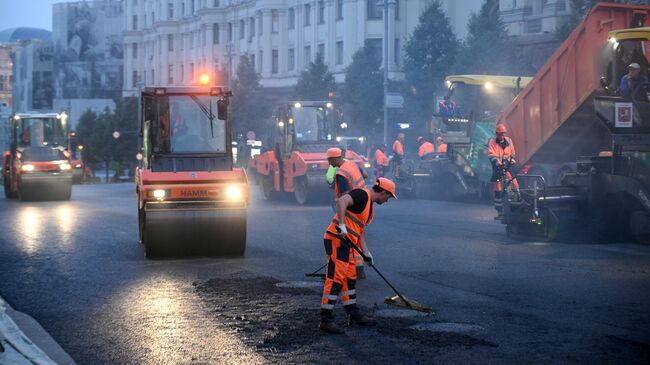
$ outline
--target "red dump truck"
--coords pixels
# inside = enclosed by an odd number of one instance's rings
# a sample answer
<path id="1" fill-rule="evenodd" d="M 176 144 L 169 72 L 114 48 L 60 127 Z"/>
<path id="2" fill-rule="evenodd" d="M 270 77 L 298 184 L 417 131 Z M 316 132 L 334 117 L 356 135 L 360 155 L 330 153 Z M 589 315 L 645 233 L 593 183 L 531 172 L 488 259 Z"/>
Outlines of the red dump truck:
<path id="1" fill-rule="evenodd" d="M 605 94 L 600 81 L 603 75 L 611 85 L 618 85 L 620 78 L 627 72 L 626 65 L 638 59 L 644 73 L 648 72 L 648 57 L 639 57 L 635 54 L 648 55 L 648 42 L 639 42 L 636 47 L 629 49 L 618 46 L 615 39 L 609 39 L 608 32 L 620 29 L 645 27 L 649 25 L 650 6 L 607 3 L 599 3 L 591 9 L 585 18 L 562 44 L 511 104 L 498 116 L 497 121 L 507 125 L 517 149 L 517 160 L 520 167 L 519 173 L 543 176 L 547 184 L 558 185 L 567 173 L 575 172 L 575 161 L 581 156 L 597 155 L 600 151 L 611 150 L 612 140 L 610 131 L 601 123 L 597 122 L 594 110 L 594 97 Z"/>

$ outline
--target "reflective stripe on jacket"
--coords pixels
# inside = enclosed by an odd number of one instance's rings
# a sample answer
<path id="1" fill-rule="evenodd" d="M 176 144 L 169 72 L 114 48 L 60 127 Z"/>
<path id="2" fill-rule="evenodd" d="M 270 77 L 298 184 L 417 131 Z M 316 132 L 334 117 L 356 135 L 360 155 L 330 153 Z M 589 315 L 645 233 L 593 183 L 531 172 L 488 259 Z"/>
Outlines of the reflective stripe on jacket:
<path id="1" fill-rule="evenodd" d="M 371 192 L 367 187 L 362 189 L 368 196 L 367 203 L 363 210 L 360 214 L 356 214 L 348 210 L 345 211 L 344 223 L 348 232 L 346 237 L 354 244 L 358 244 L 360 238 L 365 228 L 372 222 L 374 215 L 372 207 Z M 340 223 L 340 222 L 336 213 L 326 231 L 324 238 L 331 238 L 330 235 L 337 236 L 337 229 Z"/>
<path id="2" fill-rule="evenodd" d="M 344 177 L 348 183 L 348 191 L 353 189 L 360 188 L 364 186 L 365 180 L 360 170 L 356 164 L 350 161 L 344 161 L 342 165 L 337 168 L 336 175 L 337 176 L 339 175 Z M 340 196 L 348 192 L 346 191 L 339 191 L 339 187 L 337 183 L 335 186 L 335 192 L 336 196 Z"/>
<path id="3" fill-rule="evenodd" d="M 515 149 L 514 145 L 512 141 L 509 137 L 504 137 L 505 141 L 503 147 L 498 143 L 497 144 L 496 138 L 492 138 L 489 143 L 488 152 L 488 156 L 491 162 L 498 160 L 515 156 Z"/>

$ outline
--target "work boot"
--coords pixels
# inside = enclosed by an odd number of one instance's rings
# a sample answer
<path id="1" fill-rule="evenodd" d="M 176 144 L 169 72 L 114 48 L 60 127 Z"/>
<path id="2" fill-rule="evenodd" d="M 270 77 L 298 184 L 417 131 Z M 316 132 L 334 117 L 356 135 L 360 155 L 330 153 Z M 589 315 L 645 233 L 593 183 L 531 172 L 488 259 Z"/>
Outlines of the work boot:
<path id="1" fill-rule="evenodd" d="M 377 321 L 373 318 L 364 315 L 360 312 L 359 308 L 355 305 L 352 305 L 344 307 L 349 316 L 349 325 L 352 326 L 356 325 L 361 326 L 373 326 L 377 324 Z"/>
<path id="2" fill-rule="evenodd" d="M 495 215 L 494 220 L 502 220 L 504 217 L 503 212 L 498 212 L 496 216 Z"/>
<path id="3" fill-rule="evenodd" d="M 365 279 L 366 277 L 365 271 L 365 267 L 362 265 L 360 266 L 356 266 L 356 271 L 357 279 Z"/>
<path id="4" fill-rule="evenodd" d="M 331 310 L 321 310 L 321 319 L 319 329 L 324 332 L 332 334 L 343 334 L 344 330 L 338 325 L 334 321 L 334 317 Z"/>

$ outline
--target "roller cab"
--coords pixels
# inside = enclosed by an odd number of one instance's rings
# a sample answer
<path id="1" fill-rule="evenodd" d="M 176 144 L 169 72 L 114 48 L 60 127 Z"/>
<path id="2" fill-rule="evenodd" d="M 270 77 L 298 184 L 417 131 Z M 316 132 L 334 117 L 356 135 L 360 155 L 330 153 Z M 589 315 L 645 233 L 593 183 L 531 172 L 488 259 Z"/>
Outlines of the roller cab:
<path id="1" fill-rule="evenodd" d="M 140 240 L 144 244 L 147 257 L 176 256 L 216 256 L 220 255 L 243 256 L 246 245 L 246 221 L 249 198 L 248 182 L 245 170 L 233 168 L 230 121 L 228 115 L 228 106 L 231 93 L 219 87 L 167 87 L 163 88 L 145 88 L 141 95 L 141 151 L 138 156 L 140 164 L 136 171 L 136 191 L 138 198 L 138 213 Z"/>

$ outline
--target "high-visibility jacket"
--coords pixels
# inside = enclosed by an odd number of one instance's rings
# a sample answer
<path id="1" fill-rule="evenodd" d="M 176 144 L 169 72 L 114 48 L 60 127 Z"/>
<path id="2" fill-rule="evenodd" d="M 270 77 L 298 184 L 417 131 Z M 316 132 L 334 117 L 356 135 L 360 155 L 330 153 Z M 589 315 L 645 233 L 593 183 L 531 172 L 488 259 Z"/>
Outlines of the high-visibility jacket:
<path id="1" fill-rule="evenodd" d="M 388 166 L 389 165 L 389 161 L 387 157 L 383 152 L 382 150 L 378 149 L 375 152 L 375 161 L 376 165 L 384 166 Z"/>
<path id="2" fill-rule="evenodd" d="M 360 170 L 356 164 L 350 161 L 345 160 L 342 165 L 337 168 L 336 175 L 337 176 L 343 176 L 347 180 L 348 186 L 348 191 L 339 191 L 340 187 L 336 183 L 336 177 L 335 178 L 335 192 L 336 196 L 340 196 L 346 193 L 350 190 L 363 187 L 365 182 L 365 180 Z"/>
<path id="3" fill-rule="evenodd" d="M 493 164 L 498 160 L 502 160 L 505 158 L 515 157 L 515 148 L 512 140 L 508 137 L 504 137 L 505 141 L 502 145 L 497 142 L 496 138 L 492 138 L 489 143 L 488 150 L 488 157 Z"/>
<path id="4" fill-rule="evenodd" d="M 424 142 L 419 146 L 418 151 L 418 157 L 422 157 L 428 154 L 433 153 L 435 152 L 435 148 L 433 144 L 429 142 Z"/>
<path id="5" fill-rule="evenodd" d="M 445 143 L 441 143 L 437 148 L 437 153 L 447 153 L 447 144 Z"/>
<path id="6" fill-rule="evenodd" d="M 399 140 L 395 140 L 392 147 L 392 151 L 397 155 L 401 157 L 405 156 L 404 155 L 404 148 L 402 142 Z"/>
<path id="7" fill-rule="evenodd" d="M 364 187 L 362 190 L 368 195 L 367 203 L 362 212 L 359 215 L 348 210 L 345 211 L 344 223 L 348 232 L 346 238 L 354 244 L 358 244 L 361 236 L 363 234 L 364 230 L 372 221 L 374 216 L 373 205 L 371 197 L 371 193 L 369 189 Z M 339 226 L 340 222 L 336 213 L 326 231 L 324 238 L 331 239 L 331 236 L 337 237 L 337 227 Z"/>

